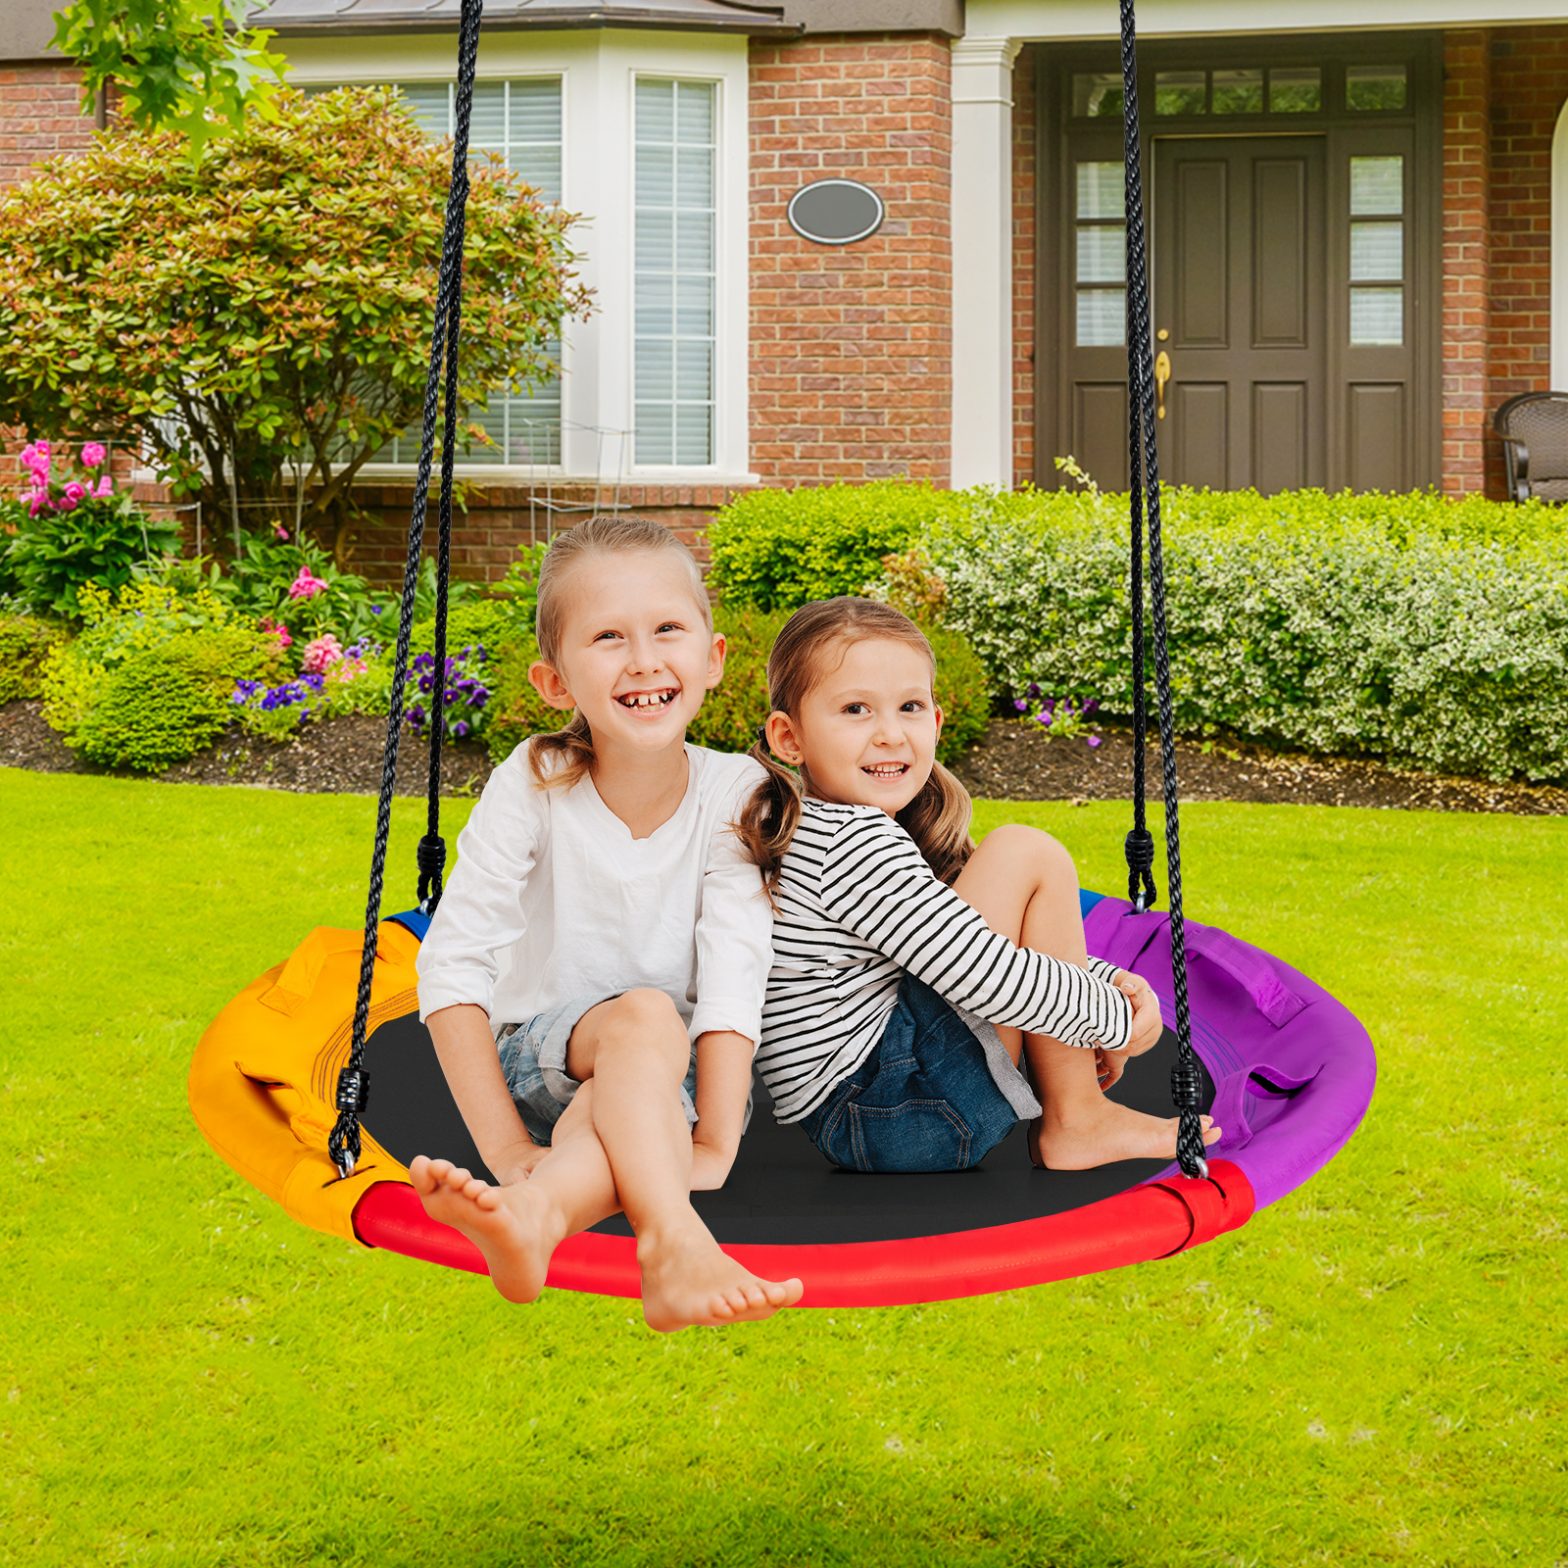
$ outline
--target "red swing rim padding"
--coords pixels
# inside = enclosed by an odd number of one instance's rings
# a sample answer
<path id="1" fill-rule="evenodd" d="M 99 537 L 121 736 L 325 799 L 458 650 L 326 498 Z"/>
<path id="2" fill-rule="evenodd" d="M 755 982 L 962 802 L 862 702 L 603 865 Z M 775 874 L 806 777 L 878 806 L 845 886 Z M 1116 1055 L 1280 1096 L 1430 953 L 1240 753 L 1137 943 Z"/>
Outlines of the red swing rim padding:
<path id="1" fill-rule="evenodd" d="M 1255 1210 L 1253 1189 L 1239 1166 L 1223 1159 L 1209 1161 L 1207 1178 L 1169 1177 L 1144 1183 L 1078 1209 L 1010 1224 L 902 1240 L 825 1244 L 732 1244 L 722 1250 L 764 1279 L 800 1278 L 805 1284 L 803 1307 L 839 1308 L 919 1304 L 1023 1288 L 1153 1260 L 1188 1250 L 1245 1224 Z M 390 1181 L 372 1184 L 353 1210 L 354 1232 L 364 1244 L 427 1262 L 487 1274 L 482 1254 L 461 1234 L 428 1218 L 410 1184 Z M 566 1241 L 555 1253 L 546 1282 L 549 1287 L 627 1298 L 641 1296 L 633 1238 L 585 1232 Z"/>

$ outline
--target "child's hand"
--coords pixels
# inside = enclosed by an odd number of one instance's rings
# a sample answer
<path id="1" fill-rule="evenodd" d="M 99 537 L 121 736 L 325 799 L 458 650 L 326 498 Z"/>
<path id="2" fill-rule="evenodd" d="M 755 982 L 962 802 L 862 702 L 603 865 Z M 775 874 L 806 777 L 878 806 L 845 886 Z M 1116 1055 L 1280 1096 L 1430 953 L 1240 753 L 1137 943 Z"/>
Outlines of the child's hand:
<path id="1" fill-rule="evenodd" d="M 1096 1050 L 1097 1077 L 1102 1091 L 1117 1083 L 1124 1070 L 1126 1058 L 1146 1053 L 1160 1040 L 1164 1026 L 1158 999 L 1149 983 L 1139 975 L 1123 970 L 1117 973 L 1111 983 L 1129 999 L 1133 1012 L 1130 1040 L 1126 1049 L 1116 1051 Z"/>

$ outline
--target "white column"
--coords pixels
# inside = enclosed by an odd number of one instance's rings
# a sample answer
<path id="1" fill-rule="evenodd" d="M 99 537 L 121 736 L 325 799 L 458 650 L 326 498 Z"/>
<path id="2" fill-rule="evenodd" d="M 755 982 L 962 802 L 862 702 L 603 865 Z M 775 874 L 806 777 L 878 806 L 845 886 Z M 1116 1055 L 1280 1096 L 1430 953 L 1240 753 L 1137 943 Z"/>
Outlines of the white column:
<path id="1" fill-rule="evenodd" d="M 1012 69 L 1022 41 L 1007 37 L 957 39 L 952 48 L 952 167 L 953 353 L 952 486 L 959 487 L 985 483 L 1012 488 Z"/>

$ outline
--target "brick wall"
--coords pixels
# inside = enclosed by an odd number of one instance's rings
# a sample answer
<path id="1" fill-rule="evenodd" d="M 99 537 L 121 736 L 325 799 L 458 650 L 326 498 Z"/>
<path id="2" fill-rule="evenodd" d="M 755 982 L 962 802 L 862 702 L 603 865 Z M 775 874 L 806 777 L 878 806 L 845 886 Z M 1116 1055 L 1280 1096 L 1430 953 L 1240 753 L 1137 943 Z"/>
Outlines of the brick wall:
<path id="1" fill-rule="evenodd" d="M 1449 493 L 1505 493 L 1501 447 L 1491 432 L 1491 415 L 1508 396 L 1550 387 L 1551 145 L 1558 117 L 1568 96 L 1568 26 L 1546 25 L 1505 29 L 1449 31 L 1445 38 L 1443 289 L 1443 487 Z"/>
<path id="2" fill-rule="evenodd" d="M 1489 413 L 1512 394 L 1550 388 L 1551 146 L 1559 114 L 1568 96 L 1568 28 L 1558 25 L 1493 30 L 1489 37 L 1491 152 L 1488 357 Z M 1505 485 L 1500 441 L 1490 437 L 1487 444 L 1487 489 L 1502 496 Z"/>
<path id="3" fill-rule="evenodd" d="M 951 444 L 950 53 L 946 40 L 933 36 L 816 36 L 803 43 L 753 45 L 751 56 L 751 468 L 768 484 L 813 484 L 901 475 L 948 482 Z M 784 214 L 789 199 L 804 183 L 829 176 L 861 180 L 879 193 L 887 206 L 885 225 L 866 241 L 843 247 L 816 245 L 793 232 Z"/>
<path id="4" fill-rule="evenodd" d="M 73 66 L 24 63 L 0 66 L 0 188 L 12 186 L 28 176 L 34 164 L 57 153 L 85 149 L 96 126 L 92 114 L 82 115 L 79 73 Z"/>
<path id="5" fill-rule="evenodd" d="M 1489 399 L 1486 360 L 1488 322 L 1490 145 L 1490 61 L 1485 30 L 1462 30 L 1445 34 L 1442 253 L 1443 286 L 1442 482 L 1444 491 L 1455 494 L 1482 490 L 1485 484 L 1485 435 Z"/>

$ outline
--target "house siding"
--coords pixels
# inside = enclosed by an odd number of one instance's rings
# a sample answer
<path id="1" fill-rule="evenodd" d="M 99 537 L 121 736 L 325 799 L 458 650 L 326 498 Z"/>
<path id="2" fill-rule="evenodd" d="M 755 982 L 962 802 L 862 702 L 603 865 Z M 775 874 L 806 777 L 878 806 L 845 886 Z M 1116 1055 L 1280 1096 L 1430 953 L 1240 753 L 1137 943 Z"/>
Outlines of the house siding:
<path id="1" fill-rule="evenodd" d="M 821 484 L 901 475 L 946 484 L 952 468 L 951 43 L 934 34 L 817 34 L 789 43 L 753 43 L 750 53 L 750 463 L 763 485 Z M 1448 492 L 1502 494 L 1502 463 L 1490 416 L 1505 397 L 1551 384 L 1551 145 L 1568 87 L 1568 24 L 1452 29 L 1444 34 L 1442 278 L 1442 487 Z M 1043 44 L 1022 49 L 1012 73 L 1013 482 L 1028 483 L 1052 453 L 1036 449 L 1036 261 L 1038 246 L 1036 61 Z M 22 60 L 0 66 L 0 187 L 15 185 L 45 158 L 87 147 L 95 125 L 82 111 L 77 72 L 65 64 Z M 493 578 L 547 519 L 522 485 L 481 481 L 469 487 L 469 510 L 458 518 L 453 556 L 464 575 Z M 864 180 L 883 196 L 888 218 L 876 236 L 846 248 L 814 245 L 790 230 L 783 209 L 799 186 L 825 176 Z M 359 487 L 350 562 L 375 579 L 395 578 L 401 566 L 410 484 L 373 479 Z M 705 523 L 735 490 L 697 483 L 624 485 L 618 500 L 669 525 L 703 553 Z M 591 503 L 591 490 L 565 496 Z"/>

